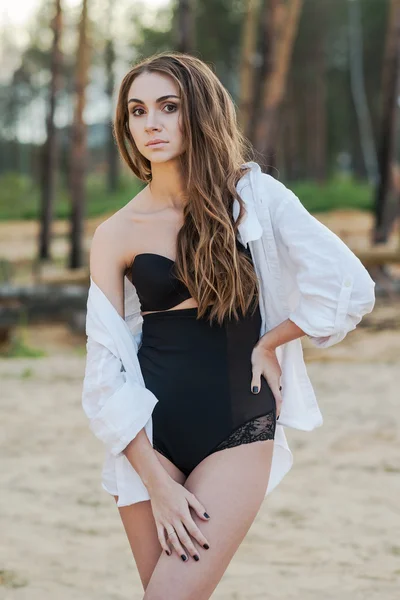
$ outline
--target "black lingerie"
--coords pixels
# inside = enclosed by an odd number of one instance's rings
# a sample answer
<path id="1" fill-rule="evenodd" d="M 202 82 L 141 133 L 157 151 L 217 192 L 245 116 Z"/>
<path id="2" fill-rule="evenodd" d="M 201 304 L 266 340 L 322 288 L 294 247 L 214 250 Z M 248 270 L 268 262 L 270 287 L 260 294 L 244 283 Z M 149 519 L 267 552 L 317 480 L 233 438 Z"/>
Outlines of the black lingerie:
<path id="1" fill-rule="evenodd" d="M 186 287 L 173 277 L 173 260 L 157 254 L 144 253 L 136 256 L 132 269 L 132 281 L 136 288 L 143 313 L 148 310 L 159 311 L 143 315 L 142 336 L 138 357 L 145 383 L 159 400 L 152 413 L 153 429 L 153 446 L 187 476 L 205 458 L 214 452 L 246 443 L 274 439 L 276 424 L 276 408 L 274 396 L 265 378 L 261 376 L 261 388 L 258 394 L 251 393 L 252 368 L 251 353 L 260 336 L 261 317 L 258 305 L 254 314 L 251 310 L 238 321 L 226 318 L 220 326 L 215 320 L 210 324 L 207 314 L 197 320 L 197 307 L 167 310 L 190 297 Z M 240 249 L 251 258 L 250 250 L 240 244 Z"/>
<path id="2" fill-rule="evenodd" d="M 132 280 L 134 283 L 141 305 L 141 312 L 163 310 L 167 310 L 179 304 L 191 296 L 186 286 L 179 280 L 174 277 L 174 261 L 162 255 L 150 253 L 141 253 L 136 256 L 131 267 Z"/>

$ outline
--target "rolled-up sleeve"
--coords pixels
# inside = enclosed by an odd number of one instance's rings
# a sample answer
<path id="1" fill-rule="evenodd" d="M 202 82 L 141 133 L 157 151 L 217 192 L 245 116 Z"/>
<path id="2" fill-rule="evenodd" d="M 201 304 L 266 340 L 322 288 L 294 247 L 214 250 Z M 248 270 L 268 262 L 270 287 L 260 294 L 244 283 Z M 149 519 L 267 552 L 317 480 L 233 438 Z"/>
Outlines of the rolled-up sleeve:
<path id="1" fill-rule="evenodd" d="M 278 245 L 283 244 L 300 293 L 298 304 L 288 317 L 307 334 L 312 343 L 318 347 L 327 347 L 339 342 L 359 323 L 364 315 L 372 311 L 375 303 L 375 283 L 359 259 L 338 236 L 309 213 L 295 194 L 281 183 L 277 182 L 283 192 L 283 196 L 275 211 L 274 228 Z"/>
<path id="2" fill-rule="evenodd" d="M 85 374 L 83 383 L 82 398 L 83 409 L 89 420 L 89 427 L 98 439 L 102 441 L 110 452 L 115 456 L 119 456 L 129 443 L 147 423 L 158 400 L 150 390 L 143 386 L 125 370 L 121 360 L 106 346 L 93 339 L 89 335 L 86 346 L 87 350 Z"/>

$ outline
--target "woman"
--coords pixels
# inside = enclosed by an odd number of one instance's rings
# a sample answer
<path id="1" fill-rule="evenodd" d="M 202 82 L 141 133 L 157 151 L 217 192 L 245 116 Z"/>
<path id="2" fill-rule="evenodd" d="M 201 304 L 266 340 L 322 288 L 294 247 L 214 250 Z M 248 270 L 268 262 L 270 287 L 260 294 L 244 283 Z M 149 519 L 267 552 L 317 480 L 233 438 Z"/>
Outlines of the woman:
<path id="1" fill-rule="evenodd" d="M 147 599 L 209 599 L 254 519 L 264 498 L 291 467 L 291 457 L 280 422 L 289 426 L 311 429 L 323 422 L 300 358 L 300 337 L 307 334 L 317 346 L 337 344 L 374 305 L 374 284 L 351 250 L 306 211 L 290 191 L 243 157 L 250 151 L 238 129 L 232 99 L 209 67 L 197 58 L 179 53 L 162 53 L 136 64 L 121 82 L 114 131 L 121 154 L 133 173 L 148 185 L 128 203 L 98 227 L 93 238 L 90 259 L 91 282 L 87 314 L 88 352 L 82 403 L 93 431 L 109 449 L 103 471 L 103 487 L 114 496 L 140 575 Z M 130 319 L 127 308 L 127 285 L 134 289 L 141 317 Z M 275 237 L 281 241 L 279 251 L 275 247 Z"/>

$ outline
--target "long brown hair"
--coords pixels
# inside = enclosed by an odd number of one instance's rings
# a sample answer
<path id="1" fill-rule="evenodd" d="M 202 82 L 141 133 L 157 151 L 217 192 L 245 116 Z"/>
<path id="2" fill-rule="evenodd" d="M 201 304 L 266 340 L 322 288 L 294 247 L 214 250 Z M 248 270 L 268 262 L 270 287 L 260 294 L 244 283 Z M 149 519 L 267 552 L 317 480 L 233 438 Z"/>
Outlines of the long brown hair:
<path id="1" fill-rule="evenodd" d="M 146 72 L 158 72 L 171 77 L 177 82 L 182 96 L 182 128 L 186 150 L 180 157 L 188 201 L 184 208 L 184 223 L 177 236 L 175 272 L 177 277 L 184 282 L 198 305 L 198 317 L 202 317 L 211 303 L 210 320 L 215 318 L 221 324 L 225 316 L 238 318 L 238 309 L 245 313 L 251 308 L 255 309 L 259 293 L 257 277 L 250 262 L 244 253 L 239 251 L 236 242 L 237 228 L 244 214 L 244 205 L 236 190 L 237 182 L 244 172 L 240 166 L 253 158 L 251 144 L 239 130 L 234 104 L 230 95 L 212 70 L 206 63 L 194 56 L 177 52 L 161 52 L 142 60 L 133 66 L 123 79 L 120 86 L 114 126 L 114 133 L 121 155 L 134 174 L 143 181 L 151 182 L 151 162 L 139 152 L 129 130 L 129 115 L 127 105 L 128 92 L 133 81 L 139 74 Z M 239 201 L 240 209 L 238 220 L 234 221 L 232 211 L 234 197 Z"/>

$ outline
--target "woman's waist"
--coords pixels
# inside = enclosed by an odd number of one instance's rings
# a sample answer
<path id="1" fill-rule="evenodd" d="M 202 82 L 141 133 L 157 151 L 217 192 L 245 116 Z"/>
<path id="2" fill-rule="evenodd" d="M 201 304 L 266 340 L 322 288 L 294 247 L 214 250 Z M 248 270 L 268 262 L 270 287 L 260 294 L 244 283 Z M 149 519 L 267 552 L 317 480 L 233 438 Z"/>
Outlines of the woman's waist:
<path id="1" fill-rule="evenodd" d="M 241 346 L 235 351 L 248 353 L 259 339 L 261 323 L 261 317 L 258 309 L 253 315 L 247 315 L 238 320 L 225 318 L 221 324 L 214 319 L 210 322 L 208 309 L 206 314 L 198 318 L 198 307 L 193 307 L 185 309 L 175 309 L 167 311 L 159 311 L 146 314 L 143 318 L 141 344 L 142 355 L 146 348 L 155 351 L 174 353 L 191 352 L 200 353 L 204 352 L 214 354 L 215 351 L 226 351 L 228 346 Z"/>
<path id="2" fill-rule="evenodd" d="M 180 308 L 175 308 L 163 310 L 159 310 L 145 313 L 141 315 L 143 319 L 143 323 L 150 323 L 155 320 L 161 320 L 173 318 L 179 319 L 182 318 L 196 318 L 198 313 L 198 307 Z"/>
<path id="3" fill-rule="evenodd" d="M 174 308 L 163 310 L 157 310 L 141 314 L 144 326 L 153 322 L 159 322 L 171 320 L 196 320 L 200 322 L 203 321 L 211 324 L 210 319 L 210 314 L 212 310 L 212 305 L 209 305 L 201 317 L 197 318 L 199 309 L 198 306 L 185 308 Z M 230 316 L 226 315 L 221 326 L 233 322 L 248 319 L 250 315 L 253 315 L 260 311 L 258 301 L 255 306 L 253 305 L 244 313 L 241 308 L 237 309 L 238 319 L 234 315 Z M 213 323 L 219 324 L 217 317 L 213 317 Z"/>
<path id="4" fill-rule="evenodd" d="M 205 316 L 198 318 L 198 307 L 192 307 L 184 309 L 175 309 L 148 313 L 143 316 L 141 346 L 142 355 L 145 349 L 173 352 L 179 353 L 193 350 L 204 347 L 204 343 L 214 343 L 217 337 L 221 335 L 223 328 L 219 327 L 212 327 Z"/>

